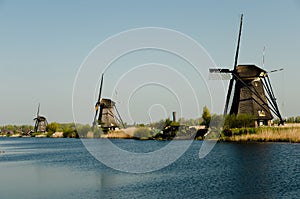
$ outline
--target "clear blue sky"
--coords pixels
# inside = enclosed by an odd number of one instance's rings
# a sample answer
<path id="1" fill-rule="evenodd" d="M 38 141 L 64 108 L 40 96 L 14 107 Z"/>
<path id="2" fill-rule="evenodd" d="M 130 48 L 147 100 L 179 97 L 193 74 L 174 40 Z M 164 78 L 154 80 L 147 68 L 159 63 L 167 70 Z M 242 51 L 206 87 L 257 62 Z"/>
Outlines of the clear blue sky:
<path id="1" fill-rule="evenodd" d="M 266 46 L 265 59 L 266 70 L 284 68 L 284 72 L 271 74 L 271 78 L 279 106 L 284 116 L 291 116 L 300 115 L 300 95 L 298 91 L 300 68 L 299 62 L 300 44 L 300 1 L 296 0 L 281 1 L 277 0 L 255 1 L 240 1 L 236 0 L 220 1 L 215 0 L 199 1 L 161 1 L 157 0 L 145 1 L 64 1 L 0 0 L 0 22 L 1 26 L 0 37 L 0 90 L 1 94 L 0 113 L 0 124 L 33 124 L 32 120 L 36 113 L 37 105 L 41 102 L 41 114 L 45 115 L 49 121 L 66 122 L 72 122 L 72 95 L 73 83 L 78 69 L 85 58 L 94 47 L 110 36 L 129 29 L 153 26 L 173 29 L 181 32 L 191 37 L 204 47 L 218 66 L 225 66 L 232 67 L 235 50 L 240 12 L 244 14 L 244 25 L 240 53 L 239 63 L 254 63 L 261 65 L 263 47 Z M 217 111 L 222 112 L 221 108 Z"/>

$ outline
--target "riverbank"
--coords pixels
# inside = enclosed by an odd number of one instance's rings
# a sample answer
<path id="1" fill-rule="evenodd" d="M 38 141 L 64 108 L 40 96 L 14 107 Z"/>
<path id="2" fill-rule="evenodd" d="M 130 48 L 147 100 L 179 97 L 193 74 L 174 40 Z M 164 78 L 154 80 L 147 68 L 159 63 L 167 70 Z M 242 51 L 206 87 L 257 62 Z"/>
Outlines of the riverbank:
<path id="1" fill-rule="evenodd" d="M 161 134 L 163 132 L 155 132 L 149 128 L 145 127 L 130 127 L 130 128 L 119 130 L 109 132 L 105 134 L 102 134 L 98 132 L 88 131 L 84 136 L 78 135 L 75 131 L 71 134 L 67 134 L 63 132 L 56 132 L 52 133 L 48 132 L 42 133 L 35 133 L 30 135 L 26 134 L 16 133 L 11 135 L 9 134 L 0 134 L 0 137 L 37 137 L 41 138 L 45 137 L 54 138 L 97 138 L 120 139 L 125 139 L 148 140 L 170 140 L 174 139 L 179 140 L 189 140 L 191 139 L 202 140 L 205 138 L 202 133 L 198 133 L 199 129 L 193 132 L 187 133 L 182 134 L 182 132 L 175 137 L 170 137 L 156 136 Z M 224 130 L 223 131 L 220 136 L 213 137 L 213 139 L 217 139 L 221 142 L 281 142 L 300 143 L 300 124 L 286 124 L 283 126 L 261 127 L 257 128 L 242 128 L 230 129 L 229 132 Z"/>
<path id="2" fill-rule="evenodd" d="M 213 137 L 213 139 L 217 139 L 222 142 L 281 142 L 300 143 L 300 124 L 287 124 L 283 126 L 262 127 L 256 128 L 243 128 L 231 129 L 231 134 L 227 135 L 223 131 L 219 137 Z M 131 128 L 133 129 L 123 131 L 123 130 L 112 132 L 101 136 L 102 138 L 117 139 L 128 139 L 151 140 L 165 140 L 163 139 L 157 139 L 154 137 L 149 137 L 145 136 L 141 137 L 134 136 L 134 132 L 136 132 L 136 128 Z M 191 139 L 202 140 L 206 137 L 197 135 L 180 135 L 173 139 L 182 140 L 187 140 Z"/>
<path id="3" fill-rule="evenodd" d="M 298 124 L 288 124 L 284 126 L 268 127 L 264 127 L 256 128 L 253 132 L 248 129 L 242 129 L 236 130 L 236 132 L 240 132 L 244 130 L 244 133 L 234 134 L 234 133 L 230 136 L 224 136 L 224 135 L 220 137 L 220 141 L 235 142 L 283 142 L 300 143 L 300 125 Z"/>

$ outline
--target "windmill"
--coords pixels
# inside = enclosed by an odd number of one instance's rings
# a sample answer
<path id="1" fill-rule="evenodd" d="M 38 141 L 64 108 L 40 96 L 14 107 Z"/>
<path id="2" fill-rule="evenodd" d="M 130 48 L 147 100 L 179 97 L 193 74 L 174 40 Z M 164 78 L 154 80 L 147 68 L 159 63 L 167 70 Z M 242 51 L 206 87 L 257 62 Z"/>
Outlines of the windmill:
<path id="1" fill-rule="evenodd" d="M 47 124 L 47 120 L 44 116 L 40 116 L 39 114 L 40 108 L 40 103 L 38 106 L 37 114 L 36 118 L 34 118 L 35 121 L 34 132 L 46 132 L 46 127 L 48 123 Z"/>
<path id="2" fill-rule="evenodd" d="M 114 130 L 120 126 L 119 124 L 121 124 L 124 129 L 124 124 L 116 107 L 116 103 L 110 99 L 106 98 L 101 98 L 103 83 L 103 79 L 104 75 L 103 73 L 101 77 L 100 88 L 98 98 L 98 99 L 95 106 L 95 113 L 93 123 L 93 127 L 97 126 L 96 125 L 101 127 L 102 129 L 106 131 L 110 130 Z"/>
<path id="3" fill-rule="evenodd" d="M 256 122 L 255 123 L 256 126 L 269 125 L 273 117 L 272 113 L 280 119 L 280 125 L 284 123 L 279 110 L 273 90 L 269 79 L 268 72 L 257 66 L 252 64 L 247 64 L 239 65 L 238 62 L 239 51 L 243 19 L 243 15 L 241 15 L 237 46 L 235 56 L 233 70 L 225 69 L 209 69 L 210 77 L 214 77 L 217 75 L 222 78 L 225 77 L 226 78 L 231 77 L 228 88 L 225 105 L 224 112 L 224 116 L 226 116 L 228 112 L 230 102 L 231 100 L 231 105 L 230 109 L 229 114 L 233 114 L 237 115 L 240 114 L 244 114 L 253 115 Z"/>

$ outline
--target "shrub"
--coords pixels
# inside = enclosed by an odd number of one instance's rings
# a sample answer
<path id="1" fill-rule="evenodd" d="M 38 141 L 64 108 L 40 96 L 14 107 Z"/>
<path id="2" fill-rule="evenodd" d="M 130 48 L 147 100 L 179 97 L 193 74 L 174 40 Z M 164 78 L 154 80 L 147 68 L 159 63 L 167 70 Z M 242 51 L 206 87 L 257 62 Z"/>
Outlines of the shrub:
<path id="1" fill-rule="evenodd" d="M 245 114 L 241 114 L 237 115 L 233 114 L 231 115 L 227 115 L 225 121 L 225 127 L 227 128 L 231 128 L 254 127 L 255 125 L 254 116 L 252 115 Z"/>
<path id="2" fill-rule="evenodd" d="M 223 135 L 227 137 L 231 137 L 232 135 L 232 131 L 230 129 L 226 128 L 223 130 Z"/>
<path id="3" fill-rule="evenodd" d="M 55 133 L 57 130 L 59 126 L 59 124 L 55 122 L 51 122 L 53 123 L 48 124 L 46 128 L 46 131 L 51 133 Z"/>
<path id="4" fill-rule="evenodd" d="M 76 125 L 77 131 L 81 138 L 82 137 L 87 137 L 87 133 L 90 131 L 92 131 L 92 127 L 91 129 L 90 125 L 77 125 L 77 127 Z"/>

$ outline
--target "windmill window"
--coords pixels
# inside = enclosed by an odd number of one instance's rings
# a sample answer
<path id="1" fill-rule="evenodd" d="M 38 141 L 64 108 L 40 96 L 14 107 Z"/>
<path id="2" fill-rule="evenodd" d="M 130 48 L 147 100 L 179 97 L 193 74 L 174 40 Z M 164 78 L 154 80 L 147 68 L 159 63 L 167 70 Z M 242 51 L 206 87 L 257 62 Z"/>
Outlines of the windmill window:
<path id="1" fill-rule="evenodd" d="M 266 116 L 265 112 L 263 110 L 259 110 L 258 113 L 258 115 L 264 117 L 262 116 Z"/>

